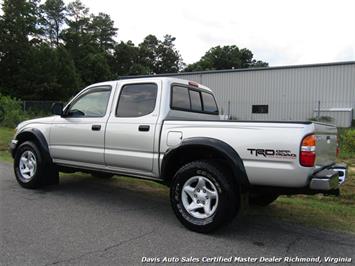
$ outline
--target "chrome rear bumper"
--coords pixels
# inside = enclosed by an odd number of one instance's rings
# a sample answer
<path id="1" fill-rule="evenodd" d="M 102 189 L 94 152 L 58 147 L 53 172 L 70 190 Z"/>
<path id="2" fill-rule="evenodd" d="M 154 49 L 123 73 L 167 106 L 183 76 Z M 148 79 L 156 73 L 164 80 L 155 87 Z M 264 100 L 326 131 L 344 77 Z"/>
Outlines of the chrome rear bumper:
<path id="1" fill-rule="evenodd" d="M 345 182 L 347 175 L 347 166 L 344 164 L 339 164 L 331 167 L 327 169 L 324 169 L 318 172 L 311 177 L 309 188 L 312 190 L 317 190 L 326 191 L 338 189 L 340 185 L 341 185 Z"/>
<path id="2" fill-rule="evenodd" d="M 345 181 L 347 177 L 347 165 L 345 164 L 338 164 L 334 166 L 333 169 L 339 172 L 339 185 L 342 185 Z"/>

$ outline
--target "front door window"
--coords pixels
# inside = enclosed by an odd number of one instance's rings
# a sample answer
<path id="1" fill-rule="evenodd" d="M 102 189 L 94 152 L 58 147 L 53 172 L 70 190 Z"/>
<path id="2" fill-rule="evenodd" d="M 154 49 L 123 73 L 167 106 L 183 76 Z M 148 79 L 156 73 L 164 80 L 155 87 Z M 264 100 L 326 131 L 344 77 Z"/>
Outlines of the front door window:
<path id="1" fill-rule="evenodd" d="M 67 113 L 68 117 L 101 117 L 105 116 L 108 103 L 110 96 L 110 88 L 95 89 L 88 92 L 79 97 L 75 102 L 71 104 Z"/>

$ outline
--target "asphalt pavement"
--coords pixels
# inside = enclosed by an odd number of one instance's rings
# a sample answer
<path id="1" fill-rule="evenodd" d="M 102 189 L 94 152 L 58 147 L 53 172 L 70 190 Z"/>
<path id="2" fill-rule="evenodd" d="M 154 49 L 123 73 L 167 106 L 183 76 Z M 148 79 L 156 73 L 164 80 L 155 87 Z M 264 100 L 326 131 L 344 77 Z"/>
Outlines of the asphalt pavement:
<path id="1" fill-rule="evenodd" d="M 237 218 L 228 226 L 210 235 L 199 234 L 186 230 L 175 217 L 169 204 L 169 199 L 165 194 L 146 191 L 139 189 L 130 189 L 120 186 L 116 179 L 102 180 L 89 176 L 77 177 L 66 176 L 61 178 L 61 184 L 39 190 L 22 189 L 15 180 L 11 164 L 0 163 L 0 265 L 139 265 L 144 262 L 150 266 L 155 261 L 165 265 L 168 260 L 179 264 L 185 261 L 195 261 L 199 266 L 208 260 L 212 265 L 222 261 L 228 264 L 230 257 L 233 262 L 250 261 L 241 265 L 251 264 L 253 259 L 259 262 L 268 258 L 274 261 L 281 257 L 280 265 L 289 264 L 285 259 L 292 260 L 316 258 L 319 256 L 324 265 L 326 257 L 352 259 L 351 265 L 355 263 L 355 235 L 342 233 L 330 232 L 302 226 L 259 215 L 245 215 Z"/>

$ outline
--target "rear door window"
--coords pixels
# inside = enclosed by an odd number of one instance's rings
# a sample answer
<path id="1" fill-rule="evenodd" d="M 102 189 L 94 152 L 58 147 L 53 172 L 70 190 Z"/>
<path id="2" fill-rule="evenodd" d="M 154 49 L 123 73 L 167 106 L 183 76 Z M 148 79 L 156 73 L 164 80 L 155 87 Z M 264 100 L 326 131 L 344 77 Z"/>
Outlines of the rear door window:
<path id="1" fill-rule="evenodd" d="M 131 84 L 123 86 L 120 96 L 116 112 L 116 116 L 121 117 L 138 117 L 146 115 L 152 113 L 155 108 L 157 96 L 157 85 L 152 83 L 146 84 Z"/>

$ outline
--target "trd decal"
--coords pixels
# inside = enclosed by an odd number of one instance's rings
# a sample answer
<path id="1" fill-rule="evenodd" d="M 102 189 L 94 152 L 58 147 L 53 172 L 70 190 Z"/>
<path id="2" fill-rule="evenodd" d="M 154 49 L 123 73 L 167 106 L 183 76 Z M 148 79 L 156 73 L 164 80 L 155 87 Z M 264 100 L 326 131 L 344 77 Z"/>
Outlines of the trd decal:
<path id="1" fill-rule="evenodd" d="M 249 148 L 246 150 L 250 151 L 250 154 L 255 156 L 256 157 L 261 157 L 259 156 L 270 158 L 278 158 L 291 159 L 295 159 L 297 156 L 289 150 L 282 150 L 264 149 L 253 149 Z"/>

